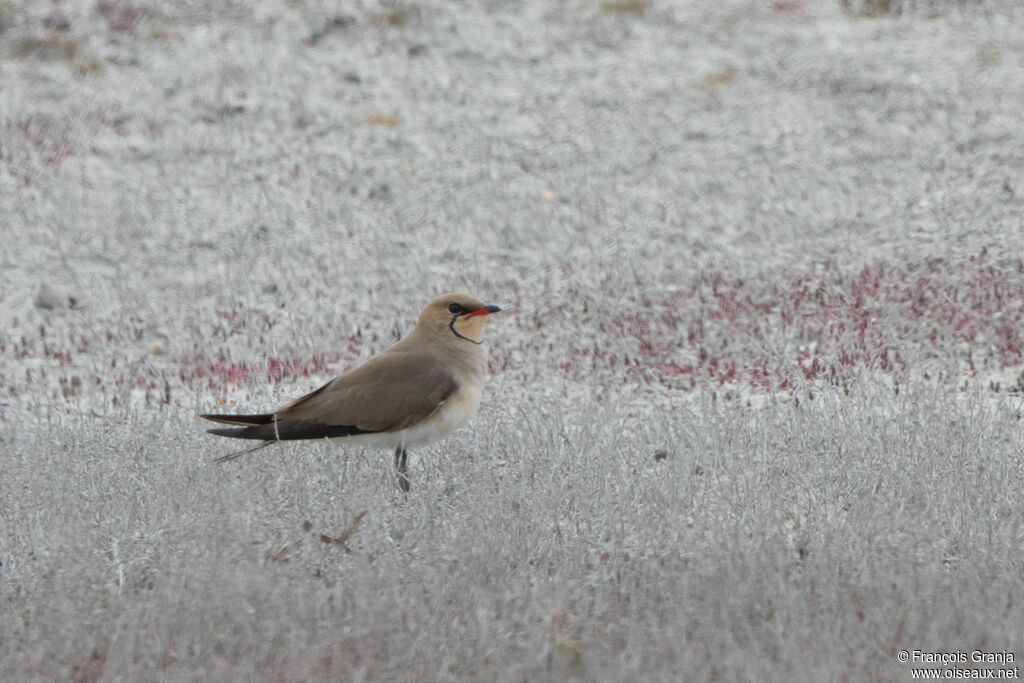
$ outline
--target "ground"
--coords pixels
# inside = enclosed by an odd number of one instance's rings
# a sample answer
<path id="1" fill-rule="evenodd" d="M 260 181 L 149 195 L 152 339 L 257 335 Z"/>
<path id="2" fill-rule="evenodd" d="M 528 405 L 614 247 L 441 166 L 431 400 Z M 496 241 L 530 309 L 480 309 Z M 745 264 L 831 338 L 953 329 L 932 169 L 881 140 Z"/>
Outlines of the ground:
<path id="1" fill-rule="evenodd" d="M 937 667 L 969 669 L 974 650 L 1017 660 L 980 666 L 1009 670 L 1024 658 L 1022 484 L 1024 256 L 1024 12 L 1015 2 L 781 1 L 232 2 L 0 2 L 0 471 L 0 678 L 7 680 L 905 680 L 935 652 L 969 660 Z M 236 445 L 206 434 L 199 412 L 268 410 L 309 390 L 407 334 L 427 300 L 458 289 L 504 307 L 487 328 L 491 376 L 478 416 L 449 440 L 411 454 L 412 492 L 398 490 L 387 453 L 320 443 L 277 446 L 225 465 L 212 462 Z"/>

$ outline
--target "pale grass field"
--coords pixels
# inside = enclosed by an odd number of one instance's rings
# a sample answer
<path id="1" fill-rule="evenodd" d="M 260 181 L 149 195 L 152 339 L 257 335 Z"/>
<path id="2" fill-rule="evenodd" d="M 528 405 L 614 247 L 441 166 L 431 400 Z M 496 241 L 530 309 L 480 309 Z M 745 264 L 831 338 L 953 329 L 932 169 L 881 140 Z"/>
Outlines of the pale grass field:
<path id="1" fill-rule="evenodd" d="M 172 3 L 0 2 L 0 680 L 22 681 L 647 680 L 910 680 L 899 650 L 1005 652 L 1024 658 L 1022 484 L 1024 164 L 1024 17 L 1014 2 L 920 3 L 873 17 L 835 2 L 465 3 Z M 368 358 L 408 331 L 431 296 L 462 289 L 505 308 L 488 328 L 492 375 L 478 416 L 448 441 L 411 454 L 412 493 L 401 495 L 387 454 L 321 443 L 276 446 L 225 466 L 211 462 L 236 445 L 205 434 L 198 412 L 269 410 Z"/>

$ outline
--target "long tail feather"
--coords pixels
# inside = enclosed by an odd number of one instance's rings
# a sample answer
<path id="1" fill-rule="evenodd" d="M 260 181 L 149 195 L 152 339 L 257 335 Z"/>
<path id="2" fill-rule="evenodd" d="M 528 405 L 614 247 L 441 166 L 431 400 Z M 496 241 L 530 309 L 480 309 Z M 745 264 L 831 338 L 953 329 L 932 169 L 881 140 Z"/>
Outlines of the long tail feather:
<path id="1" fill-rule="evenodd" d="M 214 462 L 219 463 L 230 461 L 238 458 L 242 456 L 264 448 L 275 442 L 273 441 L 264 441 L 256 446 L 229 454 L 215 459 Z"/>
<path id="2" fill-rule="evenodd" d="M 255 425 L 242 427 L 209 429 L 207 432 L 213 435 L 244 439 L 253 439 L 269 441 L 280 440 L 275 433 L 274 425 Z"/>
<path id="3" fill-rule="evenodd" d="M 254 426 L 268 424 L 274 420 L 274 413 L 269 413 L 265 414 L 237 415 L 211 414 L 201 414 L 200 417 L 212 421 L 225 424 L 241 426 Z"/>

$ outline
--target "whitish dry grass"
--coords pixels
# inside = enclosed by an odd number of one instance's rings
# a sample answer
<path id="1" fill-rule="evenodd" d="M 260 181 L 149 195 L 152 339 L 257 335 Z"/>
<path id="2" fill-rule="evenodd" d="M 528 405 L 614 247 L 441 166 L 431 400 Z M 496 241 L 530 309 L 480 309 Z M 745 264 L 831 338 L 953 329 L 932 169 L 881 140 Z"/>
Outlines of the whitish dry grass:
<path id="1" fill-rule="evenodd" d="M 9 421 L 0 509 L 5 510 L 1 652 L 8 677 L 62 679 L 95 665 L 108 678 L 212 677 L 278 679 L 605 678 L 895 678 L 907 673 L 894 659 L 897 649 L 938 646 L 1012 650 L 1024 636 L 1024 626 L 1011 598 L 1023 588 L 1019 506 L 1022 459 L 1018 407 L 927 387 L 893 396 L 888 386 L 865 386 L 848 397 L 825 392 L 812 402 L 746 406 L 658 402 L 635 418 L 609 403 L 532 400 L 522 388 L 505 385 L 488 403 L 471 430 L 414 458 L 415 488 L 407 499 L 398 492 L 383 455 L 318 445 L 276 448 L 226 468 L 209 464 L 210 446 L 189 413 L 178 410 L 73 421 L 51 426 Z M 366 511 L 346 549 L 321 542 L 319 534 L 336 536 Z"/>

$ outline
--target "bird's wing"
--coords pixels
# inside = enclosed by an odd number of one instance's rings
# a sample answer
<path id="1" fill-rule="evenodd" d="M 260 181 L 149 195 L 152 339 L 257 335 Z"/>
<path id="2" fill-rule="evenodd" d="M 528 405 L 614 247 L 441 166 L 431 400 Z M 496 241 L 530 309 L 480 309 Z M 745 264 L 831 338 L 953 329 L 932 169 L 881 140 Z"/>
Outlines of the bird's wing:
<path id="1" fill-rule="evenodd" d="M 437 359 L 427 354 L 408 352 L 392 352 L 370 359 L 367 363 L 340 376 L 313 392 L 281 408 L 277 413 L 279 428 L 285 429 L 289 423 L 301 423 L 307 426 L 322 425 L 327 432 L 343 427 L 354 428 L 358 433 L 399 431 L 417 424 L 435 412 L 458 387 L 456 381 Z"/>

